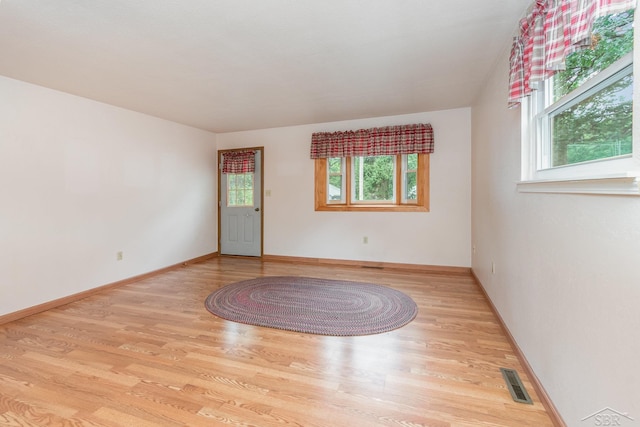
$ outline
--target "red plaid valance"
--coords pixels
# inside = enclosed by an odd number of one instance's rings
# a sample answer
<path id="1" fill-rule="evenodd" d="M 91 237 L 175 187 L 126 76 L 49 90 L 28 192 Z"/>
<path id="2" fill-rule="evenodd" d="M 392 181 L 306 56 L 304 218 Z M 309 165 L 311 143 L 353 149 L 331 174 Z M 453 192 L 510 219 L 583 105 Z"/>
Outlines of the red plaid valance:
<path id="1" fill-rule="evenodd" d="M 636 0 L 536 0 L 520 23 L 520 32 L 513 42 L 510 59 L 509 96 L 509 106 L 517 106 L 523 97 L 530 94 L 534 84 L 552 76 L 556 71 L 565 69 L 565 58 L 575 51 L 589 47 L 591 43 L 591 29 L 596 18 L 610 14 L 623 12 L 635 8 Z"/>
<path id="2" fill-rule="evenodd" d="M 251 150 L 246 151 L 234 151 L 223 153 L 223 163 L 222 172 L 226 174 L 233 173 L 253 173 L 255 170 L 255 152 Z"/>
<path id="3" fill-rule="evenodd" d="M 434 149 L 433 131 L 430 124 L 413 124 L 378 128 L 364 129 L 353 131 L 326 132 L 312 133 L 311 154 L 311 159 L 322 158 L 360 156 L 375 156 L 420 153 L 432 153 Z"/>

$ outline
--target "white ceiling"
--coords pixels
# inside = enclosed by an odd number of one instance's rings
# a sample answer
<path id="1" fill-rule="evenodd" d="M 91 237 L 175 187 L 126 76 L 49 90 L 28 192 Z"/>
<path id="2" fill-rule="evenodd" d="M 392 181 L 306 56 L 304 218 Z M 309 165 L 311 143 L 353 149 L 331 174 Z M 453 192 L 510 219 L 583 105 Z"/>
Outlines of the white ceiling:
<path id="1" fill-rule="evenodd" d="M 531 0 L 2 0 L 0 4 L 0 75 L 18 79 L 215 132 L 224 132 L 410 113 L 470 106 L 499 55 L 508 47 L 518 21 Z"/>

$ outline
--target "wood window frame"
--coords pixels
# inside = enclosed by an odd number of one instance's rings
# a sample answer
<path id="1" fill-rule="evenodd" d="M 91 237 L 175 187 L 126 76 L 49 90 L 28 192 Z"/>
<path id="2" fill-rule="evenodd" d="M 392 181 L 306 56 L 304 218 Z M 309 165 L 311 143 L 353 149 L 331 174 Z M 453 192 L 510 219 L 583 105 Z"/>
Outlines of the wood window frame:
<path id="1" fill-rule="evenodd" d="M 351 162 L 349 157 L 346 158 L 346 164 L 344 177 L 346 195 L 344 203 L 327 203 L 327 197 L 328 185 L 327 158 L 321 158 L 315 159 L 315 211 L 358 211 L 381 212 L 429 212 L 429 154 L 418 154 L 418 163 L 416 180 L 417 186 L 417 201 L 410 203 L 402 203 L 402 180 L 401 155 L 396 155 L 396 199 L 395 203 L 386 202 L 378 204 L 371 203 L 367 204 L 351 202 Z"/>

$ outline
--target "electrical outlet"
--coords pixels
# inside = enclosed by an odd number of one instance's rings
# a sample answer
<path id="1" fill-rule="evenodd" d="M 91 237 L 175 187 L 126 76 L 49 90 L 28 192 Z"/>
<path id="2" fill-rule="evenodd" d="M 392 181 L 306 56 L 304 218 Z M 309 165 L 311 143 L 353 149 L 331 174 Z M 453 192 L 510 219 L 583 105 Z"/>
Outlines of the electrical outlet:
<path id="1" fill-rule="evenodd" d="M 368 244 L 368 238 L 369 237 L 365 236 L 363 238 L 363 244 Z"/>
<path id="2" fill-rule="evenodd" d="M 118 251 L 116 254 L 116 260 L 120 261 L 123 260 L 123 253 L 122 251 Z"/>

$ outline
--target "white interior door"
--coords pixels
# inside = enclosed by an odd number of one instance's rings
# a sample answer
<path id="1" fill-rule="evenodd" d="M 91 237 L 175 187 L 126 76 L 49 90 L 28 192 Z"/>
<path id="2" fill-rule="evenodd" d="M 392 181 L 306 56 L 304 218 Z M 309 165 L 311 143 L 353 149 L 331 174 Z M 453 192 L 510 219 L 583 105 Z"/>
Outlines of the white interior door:
<path id="1" fill-rule="evenodd" d="M 262 256 L 262 208 L 261 197 L 262 191 L 261 150 L 255 150 L 255 173 L 225 174 L 220 169 L 220 196 L 219 200 L 220 212 L 220 254 L 251 256 Z M 224 160 L 224 152 L 221 159 Z"/>

